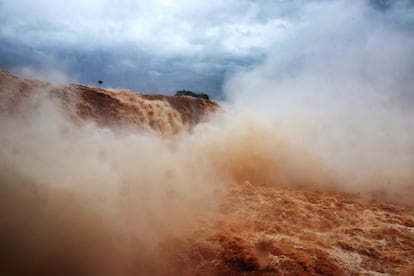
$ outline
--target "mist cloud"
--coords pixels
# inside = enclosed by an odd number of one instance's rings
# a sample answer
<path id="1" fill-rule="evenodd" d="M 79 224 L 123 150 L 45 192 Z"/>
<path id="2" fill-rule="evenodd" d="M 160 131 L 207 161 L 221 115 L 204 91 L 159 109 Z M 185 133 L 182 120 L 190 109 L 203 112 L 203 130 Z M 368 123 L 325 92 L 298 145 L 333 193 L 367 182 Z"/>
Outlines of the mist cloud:
<path id="1" fill-rule="evenodd" d="M 150 3 L 137 1 L 125 1 L 115 4 L 108 1 L 76 1 L 64 4 L 40 0 L 27 15 L 28 1 L 2 1 L 0 36 L 0 60 L 2 65 L 26 76 L 92 83 L 102 78 L 106 86 L 125 87 L 140 91 L 169 93 L 182 88 L 204 91 L 218 98 L 224 97 L 229 102 L 263 116 L 271 117 L 274 123 L 281 125 L 292 139 L 311 139 L 315 148 L 326 144 L 338 153 L 338 148 L 343 148 L 344 155 L 349 155 L 348 147 L 361 148 L 358 154 L 344 160 L 366 159 L 365 151 L 377 152 L 379 156 L 368 158 L 378 160 L 393 160 L 389 156 L 397 151 L 412 152 L 412 106 L 414 99 L 412 75 L 414 71 L 413 6 L 410 1 L 302 1 L 208 1 L 154 1 Z M 413 160 L 406 154 L 400 167 L 409 169 Z M 386 162 L 380 166 L 373 166 L 372 171 L 386 166 Z M 324 154 L 332 156 L 332 149 Z"/>
<path id="2" fill-rule="evenodd" d="M 413 6 L 404 1 L 384 3 L 373 7 L 372 2 L 350 3 L 343 1 L 309 3 L 303 6 L 301 15 L 304 21 L 291 27 L 291 35 L 279 44 L 275 44 L 268 52 L 266 60 L 259 66 L 239 71 L 228 78 L 224 89 L 229 101 L 242 110 L 246 110 L 271 122 L 293 141 L 315 152 L 336 168 L 345 179 L 348 186 L 368 186 L 373 183 L 378 186 L 412 186 L 412 180 L 414 164 L 414 136 L 413 127 L 414 81 L 411 76 L 414 71 L 414 41 L 411 28 L 406 27 L 412 20 L 407 10 L 413 10 Z"/>

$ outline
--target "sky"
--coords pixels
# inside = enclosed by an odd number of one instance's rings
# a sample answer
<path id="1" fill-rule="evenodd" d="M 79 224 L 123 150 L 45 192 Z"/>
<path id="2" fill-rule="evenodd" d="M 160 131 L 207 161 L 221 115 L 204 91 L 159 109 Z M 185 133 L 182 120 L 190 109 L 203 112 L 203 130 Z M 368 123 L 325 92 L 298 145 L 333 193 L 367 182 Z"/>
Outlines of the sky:
<path id="1" fill-rule="evenodd" d="M 413 46 L 414 28 L 414 0 L 354 0 L 348 1 L 310 0 L 225 0 L 200 1 L 196 0 L 158 0 L 148 1 L 126 0 L 113 1 L 105 0 L 81 0 L 63 1 L 41 0 L 0 0 L 0 67 L 24 76 L 44 79 L 55 82 L 76 82 L 95 85 L 101 79 L 105 87 L 129 89 L 133 91 L 170 94 L 182 89 L 208 93 L 214 98 L 235 100 L 237 93 L 254 94 L 255 90 L 282 83 L 293 78 L 303 83 L 315 81 L 315 76 L 332 79 L 365 77 L 370 80 L 383 78 L 384 74 L 394 74 L 392 81 L 403 82 L 400 94 L 411 99 L 410 79 L 414 72 Z M 286 89 L 293 89 L 292 82 L 288 82 Z M 394 69 L 385 71 L 381 67 Z"/>

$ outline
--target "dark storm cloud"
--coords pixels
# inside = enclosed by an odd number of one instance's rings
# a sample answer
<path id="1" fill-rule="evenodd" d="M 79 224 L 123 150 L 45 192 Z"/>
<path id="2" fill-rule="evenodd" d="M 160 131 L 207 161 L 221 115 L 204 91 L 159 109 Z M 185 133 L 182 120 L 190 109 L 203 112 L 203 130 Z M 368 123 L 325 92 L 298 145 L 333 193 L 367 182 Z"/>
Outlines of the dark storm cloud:
<path id="1" fill-rule="evenodd" d="M 135 90 L 153 92 L 171 92 L 178 89 L 189 89 L 198 90 L 219 95 L 225 75 L 240 67 L 251 66 L 262 61 L 273 42 L 283 36 L 289 23 L 288 17 L 294 16 L 297 11 L 295 7 L 299 1 L 260 2 L 250 1 L 172 1 L 164 0 L 147 2 L 127 0 L 114 2 L 106 1 L 80 1 L 62 2 L 42 0 L 35 2 L 24 0 L 7 0 L 1 2 L 0 19 L 0 66 L 37 77 L 49 78 L 50 71 L 58 71 L 66 75 L 68 81 L 78 81 L 86 83 L 93 83 L 102 78 L 107 86 L 129 88 Z"/>
<path id="2" fill-rule="evenodd" d="M 283 1 L 214 0 L 208 1 L 172 0 L 142 1 L 127 0 L 117 1 L 94 0 L 90 1 L 61 1 L 39 0 L 35 2 L 27 0 L 2 0 L 0 4 L 0 66 L 25 75 L 55 80 L 64 81 L 94 83 L 101 78 L 107 87 L 124 87 L 137 91 L 170 93 L 179 89 L 202 91 L 219 96 L 224 80 L 240 69 L 252 68 L 265 61 L 268 56 L 277 55 L 283 57 L 289 56 L 293 49 L 306 49 L 302 43 L 303 29 L 320 29 L 332 23 L 312 20 L 312 9 L 342 3 L 351 9 L 358 4 L 344 1 Z M 409 1 L 370 0 L 366 2 L 390 25 L 412 31 L 413 18 L 409 13 Z M 296 71 L 304 61 L 300 54 L 285 64 L 285 75 Z M 333 14 L 330 19 L 334 23 L 341 14 Z M 349 32 L 349 40 L 355 39 Z"/>

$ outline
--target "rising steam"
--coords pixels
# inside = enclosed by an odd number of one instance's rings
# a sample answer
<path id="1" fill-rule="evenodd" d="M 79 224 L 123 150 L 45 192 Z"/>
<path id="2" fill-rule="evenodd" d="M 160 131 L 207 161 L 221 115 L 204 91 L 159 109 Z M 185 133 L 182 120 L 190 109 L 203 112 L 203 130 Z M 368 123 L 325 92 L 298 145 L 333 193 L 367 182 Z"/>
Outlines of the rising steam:
<path id="1" fill-rule="evenodd" d="M 376 11 L 364 1 L 350 4 L 344 1 L 332 1 L 330 2 L 315 2 L 304 5 L 302 15 L 306 20 L 307 24 L 292 25 L 288 37 L 268 53 L 268 57 L 263 64 L 252 69 L 242 71 L 230 77 L 225 87 L 229 99 L 236 107 L 248 110 L 271 124 L 290 141 L 298 144 L 317 155 L 334 170 L 343 181 L 342 188 L 349 192 L 368 192 L 381 189 L 384 194 L 395 193 L 401 196 L 414 188 L 414 116 L 412 107 L 414 103 L 413 92 L 414 80 L 411 76 L 414 69 L 414 40 L 410 29 L 406 26 L 408 20 L 403 11 L 412 9 L 412 5 L 405 1 L 395 1 L 387 11 Z"/>

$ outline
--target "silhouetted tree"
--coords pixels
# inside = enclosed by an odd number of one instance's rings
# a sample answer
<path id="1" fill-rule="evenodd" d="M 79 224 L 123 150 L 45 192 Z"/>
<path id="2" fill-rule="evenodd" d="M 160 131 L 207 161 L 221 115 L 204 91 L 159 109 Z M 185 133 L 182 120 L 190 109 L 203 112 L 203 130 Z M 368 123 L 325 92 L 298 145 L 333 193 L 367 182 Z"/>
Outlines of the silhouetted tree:
<path id="1" fill-rule="evenodd" d="M 189 96 L 199 98 L 205 99 L 209 100 L 209 96 L 207 94 L 203 93 L 197 93 L 187 90 L 180 90 L 176 92 L 175 96 Z"/>

